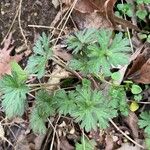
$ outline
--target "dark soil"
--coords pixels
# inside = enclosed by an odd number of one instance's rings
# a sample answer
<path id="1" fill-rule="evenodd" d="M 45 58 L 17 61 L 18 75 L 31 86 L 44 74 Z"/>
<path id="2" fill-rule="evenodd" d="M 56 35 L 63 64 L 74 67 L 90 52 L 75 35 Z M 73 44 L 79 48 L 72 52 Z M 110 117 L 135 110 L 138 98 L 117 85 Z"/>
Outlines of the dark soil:
<path id="1" fill-rule="evenodd" d="M 30 25 L 39 25 L 50 26 L 51 23 L 55 17 L 56 13 L 57 15 L 57 11 L 53 6 L 53 5 L 50 0 L 23 0 L 22 4 L 21 5 L 21 18 L 20 16 L 21 23 L 25 36 L 30 44 L 31 43 L 32 43 L 34 39 L 34 35 L 43 31 L 42 29 L 35 29 L 27 26 Z M 18 0 L 12 1 L 14 0 L 2 0 L 0 3 L 1 10 L 0 15 L 0 41 L 1 43 L 3 39 L 7 33 L 10 28 L 15 16 L 18 11 L 20 1 Z M 14 32 L 13 35 L 16 44 L 14 45 L 18 46 L 22 45 L 24 42 L 24 40 L 20 31 L 18 20 L 18 16 L 15 21 L 11 30 L 12 31 Z"/>

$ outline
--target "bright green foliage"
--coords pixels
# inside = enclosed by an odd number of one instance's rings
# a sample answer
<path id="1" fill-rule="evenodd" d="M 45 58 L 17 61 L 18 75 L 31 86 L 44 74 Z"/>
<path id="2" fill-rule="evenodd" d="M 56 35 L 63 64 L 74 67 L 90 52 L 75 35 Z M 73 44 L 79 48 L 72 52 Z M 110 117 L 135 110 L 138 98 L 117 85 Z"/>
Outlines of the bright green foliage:
<path id="1" fill-rule="evenodd" d="M 131 88 L 131 92 L 134 94 L 138 94 L 142 92 L 142 90 L 140 86 L 135 84 L 133 84 Z"/>
<path id="2" fill-rule="evenodd" d="M 55 93 L 54 99 L 55 103 L 56 101 L 57 103 L 58 112 L 61 114 L 67 115 L 68 114 L 72 114 L 72 113 L 76 107 L 75 100 L 74 102 L 75 96 L 75 92 L 73 91 L 69 91 L 71 92 L 67 93 L 63 90 L 59 90 L 59 91 Z"/>
<path id="3" fill-rule="evenodd" d="M 121 79 L 121 75 L 120 72 L 115 72 L 111 74 L 111 77 L 113 81 L 119 81 Z"/>
<path id="4" fill-rule="evenodd" d="M 140 9 L 136 11 L 136 16 L 142 20 L 146 19 L 145 18 L 148 14 L 149 13 L 145 10 L 140 10 Z"/>
<path id="5" fill-rule="evenodd" d="M 142 9 L 144 8 L 140 6 L 142 5 L 143 7 L 143 4 L 147 4 L 146 5 L 150 4 L 150 0 L 137 0 L 134 2 L 136 2 L 135 4 L 135 8 L 132 6 L 133 5 L 129 3 L 117 4 L 117 7 L 119 12 L 116 13 L 120 15 L 121 14 L 122 16 L 127 15 L 128 17 L 132 17 L 133 15 L 134 10 L 133 12 L 134 8 L 135 10 L 135 14 L 139 19 L 144 20 L 145 20 L 146 16 L 148 15 L 148 11 L 146 9 Z"/>
<path id="6" fill-rule="evenodd" d="M 34 54 L 33 55 L 29 57 L 27 68 L 28 72 L 32 74 L 37 74 L 38 78 L 40 78 L 44 75 L 45 71 L 45 69 L 48 59 L 50 59 L 52 56 L 52 50 L 49 46 L 49 39 L 44 32 L 43 34 L 42 32 L 42 36 L 40 36 L 38 40 L 36 42 L 34 48 L 33 46 L 33 50 Z"/>
<path id="7" fill-rule="evenodd" d="M 104 74 L 105 76 L 109 76 L 111 74 L 110 70 L 112 67 L 113 66 L 117 67 L 119 65 L 123 65 L 128 64 L 129 60 L 129 56 L 128 53 L 130 52 L 129 41 L 127 38 L 123 38 L 123 34 L 122 33 L 116 34 L 112 41 L 112 31 L 108 30 L 98 30 L 94 32 L 96 33 L 95 34 L 97 38 L 97 39 L 89 44 L 89 46 L 85 47 L 84 46 L 83 52 L 76 55 L 74 59 L 70 61 L 70 68 L 80 71 L 86 74 L 90 73 L 93 74 L 99 74 L 100 72 Z M 82 35 L 83 37 L 84 40 L 84 35 Z"/>
<path id="8" fill-rule="evenodd" d="M 150 150 L 150 137 L 147 137 L 145 140 L 146 149 L 149 150 Z"/>
<path id="9" fill-rule="evenodd" d="M 138 94 L 134 95 L 134 100 L 138 102 L 141 100 L 142 100 L 142 95 L 141 94 Z"/>
<path id="10" fill-rule="evenodd" d="M 128 106 L 126 99 L 126 96 L 124 88 L 120 86 L 112 86 L 109 88 L 108 95 L 110 101 L 110 105 L 114 108 L 115 108 L 120 111 L 122 115 L 127 116 L 128 114 L 129 109 Z"/>
<path id="11" fill-rule="evenodd" d="M 96 72 L 97 72 L 98 69 L 99 71 L 99 64 L 97 63 L 92 63 L 92 61 L 89 62 L 89 59 L 86 57 L 80 57 L 80 59 L 72 59 L 70 62 L 69 66 L 71 69 L 83 72 L 85 74 Z"/>
<path id="12" fill-rule="evenodd" d="M 18 82 L 23 82 L 27 80 L 28 76 L 27 72 L 23 70 L 22 69 L 17 62 L 13 61 L 12 63 L 11 61 L 11 67 L 13 71 L 17 73 L 18 80 L 17 78 Z"/>
<path id="13" fill-rule="evenodd" d="M 28 88 L 25 83 L 26 77 L 24 76 L 22 79 L 22 74 L 24 75 L 26 75 L 26 72 L 21 69 L 21 67 L 20 67 L 15 63 L 13 67 L 14 70 L 12 70 L 12 75 L 7 75 L 3 76 L 3 77 L 0 81 L 0 91 L 3 93 L 2 98 L 2 106 L 4 109 L 7 117 L 9 118 L 17 116 L 22 116 L 24 112 L 26 105 L 26 94 L 27 94 L 29 89 Z"/>
<path id="14" fill-rule="evenodd" d="M 90 131 L 92 129 L 96 129 L 97 125 L 98 122 L 100 127 L 101 128 L 105 128 L 108 126 L 109 118 L 112 118 L 117 116 L 117 112 L 116 111 L 109 103 L 104 97 L 100 91 L 92 90 L 90 86 L 90 82 L 87 80 L 83 80 L 83 85 L 81 86 L 77 86 L 75 91 L 73 92 L 68 92 L 66 95 L 64 91 L 57 93 L 56 92 L 57 101 L 59 109 L 58 109 L 60 113 L 68 114 L 67 113 L 67 111 L 74 119 L 75 117 L 76 122 L 78 122 L 80 123 L 82 128 L 85 128 L 86 131 Z M 68 107 L 68 111 L 67 110 Z"/>
<path id="15" fill-rule="evenodd" d="M 133 9 L 132 5 L 128 3 L 124 4 L 118 4 L 117 6 L 118 10 L 125 14 L 127 14 L 130 18 L 133 14 L 132 9 Z"/>
<path id="16" fill-rule="evenodd" d="M 73 49 L 73 53 L 76 54 L 82 50 L 84 50 L 84 47 L 86 50 L 86 46 L 90 44 L 92 41 L 93 43 L 94 37 L 95 29 L 84 29 L 86 30 L 76 32 L 75 34 L 68 37 L 66 41 L 67 45 L 68 45 L 68 49 Z"/>
<path id="17" fill-rule="evenodd" d="M 147 111 L 143 112 L 140 114 L 140 116 L 141 120 L 140 118 L 138 123 L 140 127 L 140 128 L 144 128 L 145 133 L 150 136 L 150 112 L 145 112 Z"/>
<path id="18" fill-rule="evenodd" d="M 150 4 L 150 0 L 136 0 L 136 3 L 139 4 Z"/>
<path id="19" fill-rule="evenodd" d="M 54 114 L 55 110 L 54 104 L 56 104 L 51 100 L 53 100 L 53 96 L 48 94 L 46 91 L 42 90 L 43 91 L 38 91 L 38 93 L 36 95 L 36 104 L 31 115 L 30 120 L 31 127 L 33 130 L 33 131 L 38 133 L 43 134 L 47 131 L 46 130 L 45 122 L 48 117 Z"/>
<path id="20" fill-rule="evenodd" d="M 93 140 L 86 140 L 88 139 L 84 138 L 84 141 L 82 137 L 81 144 L 80 143 L 76 143 L 75 148 L 75 150 L 94 150 L 95 148 L 96 142 Z"/>

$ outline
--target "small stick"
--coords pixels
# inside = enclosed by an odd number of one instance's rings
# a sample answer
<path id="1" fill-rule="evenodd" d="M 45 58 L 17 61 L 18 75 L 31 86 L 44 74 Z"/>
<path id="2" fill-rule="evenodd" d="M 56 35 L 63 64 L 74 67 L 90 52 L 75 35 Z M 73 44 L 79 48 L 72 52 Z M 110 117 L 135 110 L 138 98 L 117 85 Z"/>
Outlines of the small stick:
<path id="1" fill-rule="evenodd" d="M 139 144 L 131 138 L 120 129 L 115 123 L 115 121 L 114 123 L 112 119 L 109 119 L 109 120 L 114 127 L 123 135 L 130 141 L 136 145 L 137 146 L 143 149 L 146 149 L 141 145 Z"/>

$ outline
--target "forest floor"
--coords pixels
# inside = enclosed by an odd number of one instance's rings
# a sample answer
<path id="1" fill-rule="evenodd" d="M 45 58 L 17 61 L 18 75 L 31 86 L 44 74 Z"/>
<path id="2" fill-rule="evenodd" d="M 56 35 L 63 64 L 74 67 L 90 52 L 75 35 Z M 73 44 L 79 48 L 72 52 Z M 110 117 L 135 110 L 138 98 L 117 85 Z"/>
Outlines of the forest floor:
<path id="1" fill-rule="evenodd" d="M 139 128 L 138 124 L 139 114 L 145 110 L 150 110 L 149 103 L 150 105 L 150 46 L 150 3 L 145 4 L 144 2 L 138 5 L 132 0 L 121 1 L 107 0 L 107 4 L 105 0 L 80 0 L 76 1 L 66 0 L 1 0 L 0 5 L 0 58 L 5 61 L 0 61 L 0 79 L 6 74 L 11 74 L 10 62 L 16 60 L 23 69 L 27 66 L 27 61 L 33 52 L 33 48 L 38 37 L 44 32 L 51 37 L 51 41 L 55 48 L 55 54 L 57 57 L 58 64 L 50 60 L 46 68 L 47 77 L 41 79 L 29 78 L 28 83 L 36 84 L 38 83 L 57 84 L 57 86 L 51 86 L 48 90 L 54 90 L 64 86 L 68 90 L 80 82 L 80 72 L 73 72 L 65 69 L 66 66 L 62 65 L 62 62 L 68 62 L 72 57 L 70 50 L 66 52 L 66 43 L 64 42 L 67 36 L 71 35 L 77 31 L 88 28 L 105 29 L 109 29 L 115 33 L 122 32 L 130 39 L 130 44 L 132 51 L 129 65 L 119 69 L 122 75 L 121 84 L 129 79 L 132 85 L 134 83 L 139 86 L 142 90 L 140 93 L 141 99 L 138 101 L 134 100 L 134 95 L 129 91 L 126 92 L 126 96 L 128 101 L 129 110 L 129 114 L 127 117 L 120 115 L 113 120 L 108 128 L 104 130 L 99 129 L 88 132 L 81 128 L 79 124 L 74 122 L 74 120 L 69 115 L 65 116 L 60 116 L 57 114 L 50 118 L 46 123 L 47 130 L 45 134 L 37 134 L 33 132 L 30 126 L 29 120 L 31 112 L 35 103 L 35 95 L 34 91 L 28 94 L 27 99 L 28 107 L 22 117 L 15 117 L 8 119 L 2 106 L 0 109 L 0 150 L 56 150 L 54 149 L 63 150 L 90 150 L 94 149 L 103 150 L 134 150 L 147 149 L 145 143 L 146 135 L 143 129 Z M 140 18 L 134 10 L 127 8 L 129 10 L 134 14 L 129 18 L 127 11 L 123 14 L 117 5 L 123 3 L 131 4 L 135 10 L 146 10 L 146 14 Z M 83 135 L 95 143 L 94 148 L 81 146 L 76 146 L 76 143 L 83 143 L 79 141 Z M 119 19 L 113 15 L 120 11 L 120 15 L 125 19 Z M 87 77 L 94 83 L 98 79 Z M 62 81 L 68 84 L 65 85 L 61 85 Z M 50 78 L 53 74 L 54 78 Z M 54 76 L 59 76 L 59 80 L 58 78 Z"/>

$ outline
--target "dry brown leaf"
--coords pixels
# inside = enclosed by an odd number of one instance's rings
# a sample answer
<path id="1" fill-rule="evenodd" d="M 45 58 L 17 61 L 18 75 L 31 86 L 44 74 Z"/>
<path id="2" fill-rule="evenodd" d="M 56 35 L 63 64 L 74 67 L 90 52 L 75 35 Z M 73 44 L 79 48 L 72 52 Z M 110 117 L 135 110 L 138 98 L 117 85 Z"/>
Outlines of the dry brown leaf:
<path id="1" fill-rule="evenodd" d="M 61 45 L 57 45 L 53 47 L 53 51 L 54 55 L 58 56 L 59 57 L 65 61 L 70 61 L 72 59 L 72 55 L 68 53 L 64 50 L 62 49 Z"/>
<path id="2" fill-rule="evenodd" d="M 60 83 L 61 79 L 64 79 L 69 77 L 70 75 L 70 73 L 66 71 L 66 70 L 62 68 L 58 65 L 56 65 L 56 66 L 52 73 L 51 72 L 51 76 L 48 81 L 48 84 L 53 85 L 47 88 L 50 90 L 52 90 L 57 89 Z"/>
<path id="3" fill-rule="evenodd" d="M 4 129 L 1 123 L 0 124 L 0 138 L 4 139 L 2 138 L 4 138 L 4 133 L 5 135 Z"/>
<path id="4" fill-rule="evenodd" d="M 105 150 L 112 150 L 114 146 L 113 138 L 109 135 L 107 135 L 105 139 L 106 143 L 106 145 Z"/>
<path id="5" fill-rule="evenodd" d="M 98 12 L 94 12 L 89 14 L 88 13 L 84 14 L 77 11 L 74 11 L 72 15 L 73 15 L 73 18 L 77 25 L 79 29 L 90 28 L 98 28 L 96 29 L 101 28 L 99 29 L 108 28 L 112 28 L 112 24 L 102 15 Z"/>
<path id="6" fill-rule="evenodd" d="M 125 121 L 128 125 L 132 131 L 133 137 L 135 139 L 139 138 L 138 137 L 138 118 L 135 113 L 130 111 L 129 115 L 125 118 Z"/>
<path id="7" fill-rule="evenodd" d="M 133 65 L 132 66 L 129 70 L 126 75 L 126 78 L 133 80 L 133 81 L 138 83 L 149 84 L 150 82 L 150 48 L 146 48 L 142 53 L 138 55 L 136 59 L 133 61 Z"/>
<path id="8" fill-rule="evenodd" d="M 74 150 L 74 148 L 68 141 L 65 137 L 61 137 L 60 140 L 60 149 L 63 150 Z"/>
<path id="9" fill-rule="evenodd" d="M 142 66 L 140 71 L 138 73 L 139 78 L 134 78 L 136 79 L 133 78 L 134 81 L 138 83 L 149 84 L 150 84 L 150 58 L 149 58 L 146 63 Z"/>
<path id="10" fill-rule="evenodd" d="M 140 150 L 140 148 L 136 146 L 131 145 L 128 143 L 124 143 L 123 145 L 122 143 L 122 146 L 116 150 Z"/>
<path id="11" fill-rule="evenodd" d="M 117 24 L 119 24 L 123 26 L 125 29 L 126 27 L 139 31 L 141 30 L 139 28 L 128 21 L 115 16 L 114 13 L 113 8 L 116 2 L 116 0 L 78 0 L 74 8 L 77 11 L 81 13 L 88 14 L 88 17 L 91 13 L 95 12 L 99 12 L 99 18 L 104 18 L 102 19 L 107 20 L 108 23 L 106 24 L 111 24 L 112 27 L 117 27 Z M 65 0 L 64 3 L 68 5 L 71 5 L 73 1 L 74 0 Z M 95 20 L 95 18 L 92 19 Z M 100 27 L 103 28 L 103 27 L 104 26 Z M 106 22 L 105 20 L 104 22 Z M 86 29 L 86 26 L 85 27 Z"/>
<path id="12" fill-rule="evenodd" d="M 5 41 L 4 43 L 4 47 L 1 49 L 0 50 L 0 77 L 5 74 L 10 74 L 11 72 L 10 62 L 14 61 L 14 60 L 18 62 L 21 60 L 23 55 L 22 54 L 13 56 L 10 56 L 11 53 L 14 47 L 15 46 L 11 46 L 12 44 L 12 33 L 10 33 L 8 37 Z"/>

